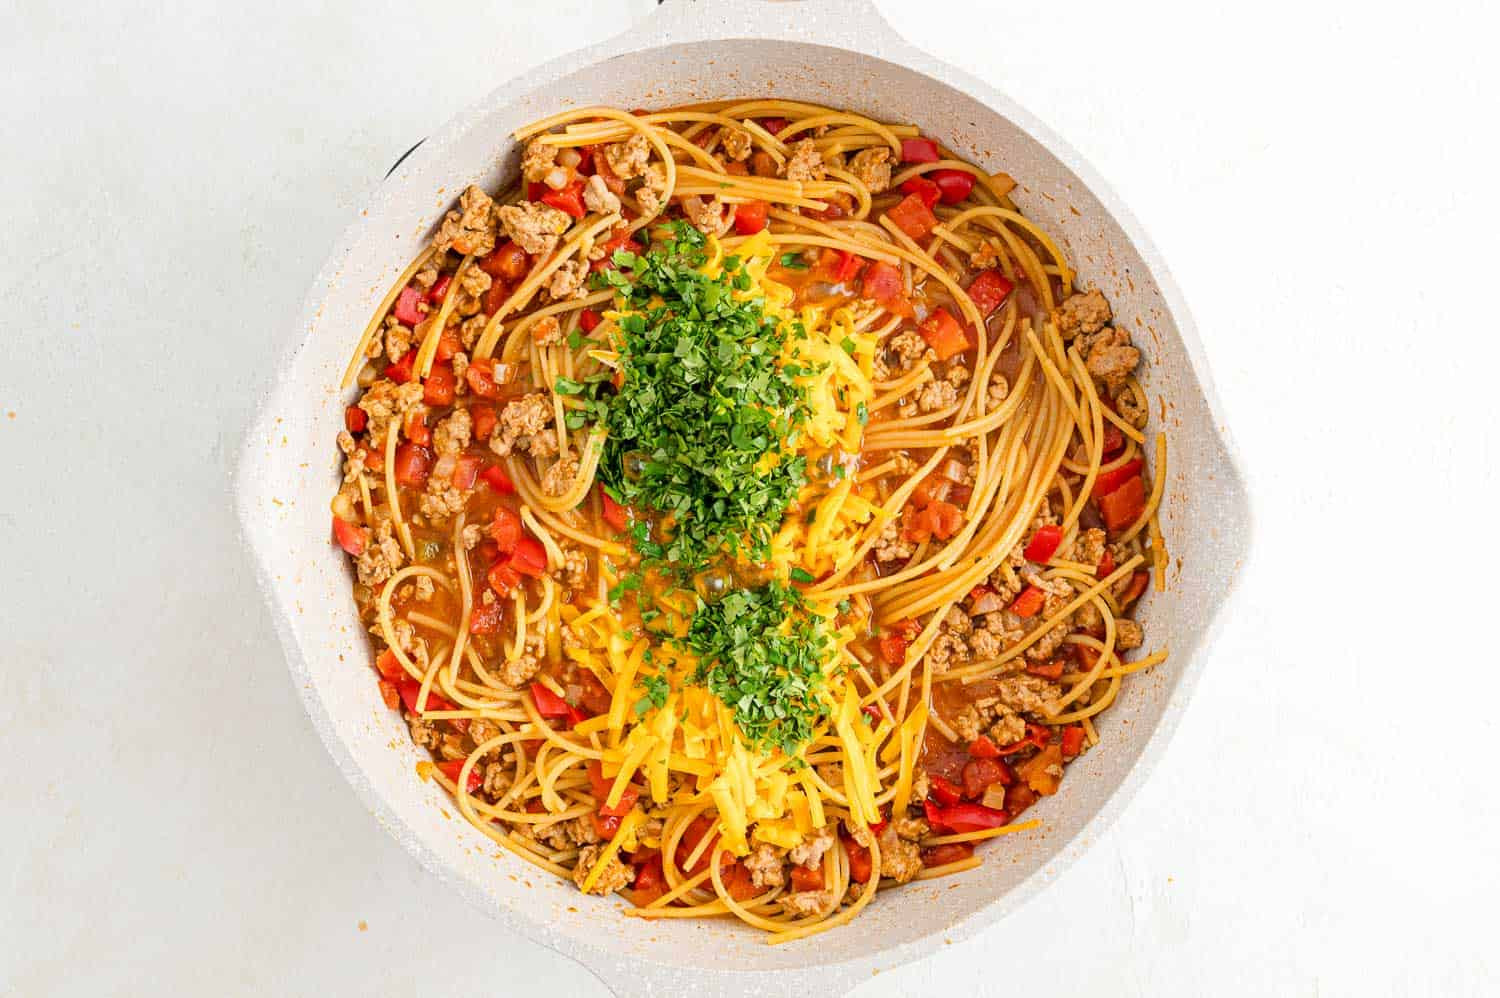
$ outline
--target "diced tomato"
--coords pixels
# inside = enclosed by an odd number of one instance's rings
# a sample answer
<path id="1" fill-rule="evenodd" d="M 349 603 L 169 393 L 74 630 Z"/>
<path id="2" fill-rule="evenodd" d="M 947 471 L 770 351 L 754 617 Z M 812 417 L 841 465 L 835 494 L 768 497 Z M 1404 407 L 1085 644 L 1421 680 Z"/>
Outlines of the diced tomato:
<path id="1" fill-rule="evenodd" d="M 460 776 L 465 760 L 457 759 L 438 763 L 437 768 L 450 780 L 456 783 Z M 476 792 L 483 784 L 482 768 L 477 765 L 470 769 L 467 781 L 467 792 L 471 794 Z"/>
<path id="2" fill-rule="evenodd" d="M 510 555 L 515 551 L 524 534 L 523 524 L 518 514 L 510 509 L 499 507 L 495 511 L 489 532 L 501 555 Z"/>
<path id="3" fill-rule="evenodd" d="M 1100 579 L 1107 577 L 1114 572 L 1117 566 L 1111 552 L 1107 548 L 1100 560 L 1097 570 L 1097 575 Z"/>
<path id="4" fill-rule="evenodd" d="M 483 459 L 477 455 L 463 455 L 458 458 L 455 469 L 451 478 L 451 482 L 454 488 L 465 490 L 472 488 L 475 484 L 480 469 L 483 463 Z"/>
<path id="5" fill-rule="evenodd" d="M 914 619 L 905 619 L 887 624 L 885 629 L 906 638 L 909 642 L 913 640 L 921 633 L 922 627 L 921 623 Z"/>
<path id="6" fill-rule="evenodd" d="M 407 678 L 407 674 L 394 653 L 390 648 L 385 648 L 376 658 L 375 667 L 383 679 L 392 682 Z"/>
<path id="7" fill-rule="evenodd" d="M 600 490 L 600 495 L 602 503 L 602 515 L 605 522 L 615 530 L 620 532 L 628 528 L 629 518 L 627 508 L 616 502 L 601 485 Z"/>
<path id="8" fill-rule="evenodd" d="M 978 798 L 988 786 L 996 782 L 1006 785 L 1013 779 L 1007 767 L 997 759 L 975 758 L 965 764 L 961 776 L 964 796 L 971 798 Z"/>
<path id="9" fill-rule="evenodd" d="M 595 174 L 601 177 L 610 191 L 618 196 L 625 194 L 625 182 L 610 167 L 607 156 L 595 156 L 593 162 Z"/>
<path id="10" fill-rule="evenodd" d="M 946 499 L 952 487 L 952 481 L 938 472 L 934 471 L 920 481 L 912 493 L 911 500 L 913 505 L 924 508 L 935 501 Z"/>
<path id="11" fill-rule="evenodd" d="M 1054 681 L 1060 679 L 1064 671 L 1064 662 L 1058 659 L 1043 663 L 1034 663 L 1027 666 L 1026 671 L 1030 674 Z"/>
<path id="12" fill-rule="evenodd" d="M 516 490 L 515 485 L 501 465 L 496 464 L 484 469 L 480 476 L 491 489 L 501 494 L 514 494 Z"/>
<path id="13" fill-rule="evenodd" d="M 618 830 L 622 820 L 620 817 L 606 815 L 596 812 L 590 816 L 596 834 L 602 841 L 610 841 Z"/>
<path id="14" fill-rule="evenodd" d="M 1138 571 L 1132 574 L 1131 582 L 1121 600 L 1122 605 L 1130 603 L 1141 596 L 1149 584 L 1150 573 L 1146 571 Z"/>
<path id="15" fill-rule="evenodd" d="M 501 596 L 508 596 L 520 584 L 521 578 L 519 573 L 508 563 L 502 563 L 492 566 L 488 573 L 487 580 L 491 588 Z"/>
<path id="16" fill-rule="evenodd" d="M 961 788 L 948 779 L 937 775 L 929 774 L 929 795 L 943 805 L 951 805 L 959 802 L 962 798 Z"/>
<path id="17" fill-rule="evenodd" d="M 594 146 L 582 146 L 575 149 L 580 158 L 579 162 L 574 169 L 580 175 L 588 175 L 594 172 Z"/>
<path id="18" fill-rule="evenodd" d="M 975 184 L 975 176 L 965 171 L 950 169 L 934 170 L 928 175 L 941 192 L 941 199 L 944 204 L 957 204 L 968 198 Z"/>
<path id="19" fill-rule="evenodd" d="M 973 855 L 974 849 L 972 843 L 961 842 L 943 844 L 923 850 L 921 854 L 921 859 L 924 867 L 933 868 L 944 866 L 969 858 Z"/>
<path id="20" fill-rule="evenodd" d="M 1112 423 L 1106 421 L 1103 430 L 1102 453 L 1105 458 L 1109 458 L 1118 453 L 1124 446 L 1125 439 L 1121 430 Z"/>
<path id="21" fill-rule="evenodd" d="M 1035 533 L 1023 552 L 1026 559 L 1033 562 L 1044 563 L 1050 559 L 1061 544 L 1062 538 L 1062 530 L 1060 526 L 1048 524 L 1042 527 Z"/>
<path id="22" fill-rule="evenodd" d="M 997 749 L 1001 756 L 1007 756 L 1019 752 L 1028 746 L 1034 746 L 1040 749 L 1045 747 L 1050 743 L 1051 729 L 1045 725 L 1027 722 L 1027 735 L 1011 745 L 1003 746 Z"/>
<path id="23" fill-rule="evenodd" d="M 768 216 L 768 204 L 763 201 L 753 201 L 737 205 L 735 209 L 734 222 L 735 232 L 740 235 L 752 235 L 761 231 L 766 227 Z"/>
<path id="24" fill-rule="evenodd" d="M 445 326 L 439 337 L 434 357 L 437 362 L 446 362 L 451 360 L 453 356 L 463 348 L 458 328 L 451 324 Z"/>
<path id="25" fill-rule="evenodd" d="M 398 384 L 404 384 L 412 380 L 415 360 L 418 351 L 410 348 L 399 360 L 386 366 L 383 372 L 383 376 Z"/>
<path id="26" fill-rule="evenodd" d="M 334 516 L 333 521 L 333 531 L 334 539 L 345 552 L 356 557 L 362 554 L 366 546 L 369 533 L 368 529 Z"/>
<path id="27" fill-rule="evenodd" d="M 964 512 L 951 503 L 939 500 L 930 503 L 925 512 L 931 534 L 941 540 L 947 540 L 960 530 L 964 522 Z"/>
<path id="28" fill-rule="evenodd" d="M 436 364 L 432 369 L 428 377 L 424 382 L 424 402 L 431 406 L 447 406 L 452 404 L 456 396 L 456 378 L 450 364 Z"/>
<path id="29" fill-rule="evenodd" d="M 897 227 L 914 240 L 923 240 L 938 223 L 938 219 L 919 195 L 910 193 L 905 199 L 886 211 L 886 215 Z"/>
<path id="30" fill-rule="evenodd" d="M 471 361 L 466 373 L 466 380 L 470 389 L 481 398 L 498 398 L 501 394 L 498 382 L 495 379 L 495 364 L 491 358 L 479 358 Z"/>
<path id="31" fill-rule="evenodd" d="M 842 843 L 847 853 L 851 880 L 863 884 L 868 884 L 873 874 L 872 859 L 869 850 L 852 839 L 846 836 L 841 836 Z"/>
<path id="32" fill-rule="evenodd" d="M 966 291 L 981 315 L 987 318 L 1004 302 L 1013 289 L 1013 285 L 996 267 L 981 271 L 971 282 Z"/>
<path id="33" fill-rule="evenodd" d="M 440 304 L 445 298 L 452 281 L 452 275 L 442 274 L 429 290 L 426 300 L 431 304 Z"/>
<path id="34" fill-rule="evenodd" d="M 425 447 L 431 443 L 431 432 L 426 423 L 426 414 L 424 409 L 414 408 L 407 412 L 403 419 L 403 431 L 407 438 L 414 444 Z"/>
<path id="35" fill-rule="evenodd" d="M 500 311 L 512 293 L 514 286 L 497 277 L 483 294 L 482 311 L 487 315 L 492 315 Z"/>
<path id="36" fill-rule="evenodd" d="M 981 735 L 969 744 L 968 751 L 973 758 L 994 759 L 1000 757 L 1000 752 L 988 735 Z"/>
<path id="37" fill-rule="evenodd" d="M 1132 478 L 1138 478 L 1143 466 L 1140 459 L 1133 459 L 1116 468 L 1102 473 L 1097 476 L 1092 491 L 1092 496 L 1099 497 L 1109 495 Z"/>
<path id="38" fill-rule="evenodd" d="M 758 121 L 766 131 L 773 136 L 777 136 L 779 132 L 786 128 L 789 123 L 787 119 L 783 118 L 763 118 Z"/>
<path id="39" fill-rule="evenodd" d="M 1009 609 L 1018 616 L 1025 618 L 1033 616 L 1040 611 L 1045 601 L 1045 595 L 1042 590 L 1029 584 L 1013 602 Z"/>
<path id="40" fill-rule="evenodd" d="M 413 327 L 425 318 L 425 312 L 419 307 L 424 297 L 423 292 L 415 286 L 409 285 L 399 293 L 394 308 L 394 314 L 399 322 L 409 327 Z"/>
<path id="41" fill-rule="evenodd" d="M 397 687 L 392 681 L 382 680 L 377 684 L 383 702 L 388 709 L 395 710 L 399 709 L 401 702 Z"/>
<path id="42" fill-rule="evenodd" d="M 541 202 L 564 212 L 575 219 L 584 217 L 586 210 L 583 199 L 584 181 L 576 180 L 560 190 L 549 189 L 541 197 Z"/>
<path id="43" fill-rule="evenodd" d="M 667 892 L 661 855 L 657 853 L 637 868 L 636 876 L 633 885 L 632 900 L 637 906 L 645 907 Z"/>
<path id="44" fill-rule="evenodd" d="M 947 360 L 971 348 L 973 343 L 965 329 L 946 308 L 940 307 L 930 313 L 918 327 L 918 332 L 926 343 L 933 349 L 939 360 Z"/>
<path id="45" fill-rule="evenodd" d="M 1019 782 L 1006 788 L 1004 802 L 1006 811 L 1013 816 L 1018 815 L 1037 801 L 1037 795 L 1027 784 Z"/>
<path id="46" fill-rule="evenodd" d="M 481 270 L 495 278 L 510 282 L 518 281 L 527 274 L 531 266 L 530 257 L 521 247 L 512 241 L 507 240 L 486 256 L 481 259 L 478 264 Z"/>
<path id="47" fill-rule="evenodd" d="M 721 859 L 719 870 L 720 877 L 728 894 L 737 901 L 747 901 L 759 895 L 764 889 L 755 886 L 751 873 L 741 862 Z M 728 857 L 729 853 L 725 851 L 721 856 Z"/>
<path id="48" fill-rule="evenodd" d="M 592 309 L 585 309 L 580 312 L 579 324 L 582 330 L 586 333 L 591 333 L 598 327 L 602 320 L 601 315 Z"/>
<path id="49" fill-rule="evenodd" d="M 938 186 L 931 180 L 926 177 L 918 176 L 905 181 L 900 187 L 901 191 L 907 194 L 914 194 L 921 198 L 926 207 L 930 209 L 937 204 L 941 197 L 941 192 Z"/>
<path id="50" fill-rule="evenodd" d="M 346 428 L 351 434 L 364 431 L 368 422 L 367 412 L 356 405 L 346 406 L 345 415 L 345 422 Z"/>
<path id="51" fill-rule="evenodd" d="M 499 633 L 504 623 L 505 604 L 499 601 L 488 603 L 475 599 L 470 618 L 469 633 L 477 635 L 490 635 Z M 491 568 L 488 580 L 493 589 L 495 568 Z"/>
<path id="52" fill-rule="evenodd" d="M 831 283 L 846 283 L 852 281 L 864 267 L 865 263 L 864 259 L 855 254 L 831 248 L 823 248 L 819 260 L 819 274 Z"/>
<path id="53" fill-rule="evenodd" d="M 935 827 L 956 832 L 962 832 L 1001 827 L 1010 823 L 1010 816 L 1006 812 L 974 803 L 961 802 L 950 806 L 938 807 L 930 800 L 924 803 L 927 821 Z"/>
<path id="54" fill-rule="evenodd" d="M 597 810 L 599 814 L 612 817 L 621 818 L 628 814 L 635 805 L 639 797 L 639 788 L 627 783 L 617 804 L 613 808 L 604 804 L 614 781 L 613 777 L 604 777 L 600 760 L 590 760 L 587 766 L 587 772 L 593 794 L 597 803 Z"/>
<path id="55" fill-rule="evenodd" d="M 902 139 L 901 158 L 902 163 L 922 163 L 935 162 L 941 159 L 937 144 L 933 140 L 922 137 Z"/>
<path id="56" fill-rule="evenodd" d="M 385 457 L 383 450 L 379 449 L 368 451 L 365 461 L 366 468 L 371 471 L 377 473 L 381 473 L 384 471 Z"/>
<path id="57" fill-rule="evenodd" d="M 534 577 L 540 577 L 545 574 L 547 565 L 546 551 L 539 541 L 529 536 L 522 536 L 516 544 L 509 564 L 520 573 Z"/>
<path id="58" fill-rule="evenodd" d="M 497 415 L 493 405 L 481 402 L 470 405 L 469 409 L 472 422 L 473 437 L 477 441 L 488 441 L 497 423 Z"/>
<path id="59" fill-rule="evenodd" d="M 893 265 L 882 261 L 872 261 L 866 269 L 862 279 L 861 292 L 864 297 L 874 300 L 892 313 L 906 317 L 910 317 L 915 313 L 906 295 L 904 281 L 900 270 Z"/>
<path id="60" fill-rule="evenodd" d="M 432 452 L 425 447 L 414 443 L 403 443 L 396 448 L 394 473 L 398 484 L 412 488 L 424 488 L 428 477 L 432 461 Z"/>
<path id="61" fill-rule="evenodd" d="M 790 876 L 792 891 L 797 892 L 823 890 L 824 878 L 821 868 L 810 869 L 800 864 L 792 865 Z"/>
<path id="62" fill-rule="evenodd" d="M 1144 511 L 1146 498 L 1143 480 L 1139 476 L 1128 480 L 1117 488 L 1098 499 L 1099 511 L 1107 529 L 1111 531 L 1119 531 L 1133 524 Z"/>
<path id="63" fill-rule="evenodd" d="M 718 839 L 716 818 L 708 814 L 700 814 L 688 827 L 679 840 L 675 861 L 680 868 L 690 875 L 696 875 L 706 869 L 714 853 L 713 842 Z M 688 860 L 698 848 L 705 836 L 711 836 L 710 843 L 702 852 L 697 861 L 691 868 L 685 866 Z"/>
<path id="64" fill-rule="evenodd" d="M 1070 725 L 1063 728 L 1061 739 L 1061 751 L 1064 758 L 1069 759 L 1076 757 L 1082 750 L 1085 738 L 1085 731 L 1081 725 Z"/>
<path id="65" fill-rule="evenodd" d="M 585 669 L 580 669 L 576 678 L 581 690 L 578 696 L 579 705 L 592 717 L 608 712 L 612 704 L 612 697 L 610 693 L 593 673 Z"/>
<path id="66" fill-rule="evenodd" d="M 904 665 L 908 646 L 908 639 L 896 634 L 883 634 L 879 639 L 879 648 L 882 657 L 887 664 L 893 667 L 899 667 Z"/>
<path id="67" fill-rule="evenodd" d="M 545 718 L 563 718 L 570 716 L 570 706 L 564 699 L 540 682 L 531 682 L 530 691 L 539 715 Z"/>

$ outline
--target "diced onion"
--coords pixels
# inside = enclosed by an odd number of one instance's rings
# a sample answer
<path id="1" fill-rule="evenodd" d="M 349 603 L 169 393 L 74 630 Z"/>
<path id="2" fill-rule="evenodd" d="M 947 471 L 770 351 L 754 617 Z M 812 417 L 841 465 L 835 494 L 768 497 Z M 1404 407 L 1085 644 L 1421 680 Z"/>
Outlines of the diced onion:
<path id="1" fill-rule="evenodd" d="M 1005 788 L 1001 783 L 997 782 L 987 787 L 981 801 L 984 806 L 998 810 L 1003 810 L 1005 806 Z"/>
<path id="2" fill-rule="evenodd" d="M 362 388 L 367 388 L 374 384 L 378 377 L 378 372 L 375 366 L 371 363 L 367 362 L 361 368 L 356 379 L 357 384 Z"/>
<path id="3" fill-rule="evenodd" d="M 562 150 L 557 157 L 557 162 L 566 167 L 574 170 L 582 161 L 582 157 L 576 148 L 569 147 Z"/>
<path id="4" fill-rule="evenodd" d="M 560 190 L 567 186 L 569 181 L 569 171 L 566 167 L 557 166 L 548 171 L 544 178 L 544 183 L 550 188 L 554 190 Z"/>

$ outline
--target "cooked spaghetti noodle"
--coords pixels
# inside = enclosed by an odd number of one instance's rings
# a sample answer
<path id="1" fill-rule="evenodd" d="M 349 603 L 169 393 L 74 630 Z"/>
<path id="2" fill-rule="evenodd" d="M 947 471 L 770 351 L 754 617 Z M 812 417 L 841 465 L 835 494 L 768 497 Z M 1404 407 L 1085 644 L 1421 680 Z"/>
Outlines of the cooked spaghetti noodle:
<path id="1" fill-rule="evenodd" d="M 642 919 L 731 915 L 785 943 L 850 921 L 883 889 L 976 866 L 975 843 L 1036 827 L 1019 815 L 1058 787 L 1068 763 L 1099 743 L 1093 719 L 1114 701 L 1127 675 L 1164 661 L 1165 649 L 1128 662 L 1145 637 L 1129 613 L 1166 564 L 1158 519 L 1167 455 L 1136 373 L 1140 355 L 1098 291 L 1080 292 L 1056 243 L 1011 202 L 1012 180 L 961 160 L 913 127 L 794 101 L 749 99 L 633 114 L 601 106 L 560 113 L 521 130 L 521 181 L 497 195 L 470 186 L 376 311 L 348 368 L 344 481 L 333 502 L 335 540 L 355 559 L 355 598 L 374 639 L 380 693 L 432 757 L 417 768 L 453 794 L 464 817 L 503 848 L 596 894 L 625 893 Z"/>

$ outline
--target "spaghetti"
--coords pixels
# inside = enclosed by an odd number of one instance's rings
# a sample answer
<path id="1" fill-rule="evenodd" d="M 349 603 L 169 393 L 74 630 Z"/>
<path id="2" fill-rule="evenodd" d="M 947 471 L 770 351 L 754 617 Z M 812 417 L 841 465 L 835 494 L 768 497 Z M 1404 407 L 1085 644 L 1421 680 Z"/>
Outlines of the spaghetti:
<path id="1" fill-rule="evenodd" d="M 1093 720 L 1115 700 L 1126 676 L 1166 660 L 1165 649 L 1127 662 L 1145 636 L 1129 614 L 1166 562 L 1157 513 L 1165 485 L 1165 437 L 1147 432 L 1149 402 L 1134 374 L 1141 357 L 1099 291 L 1080 292 L 1056 243 L 1011 202 L 1012 180 L 961 160 L 913 127 L 795 101 L 748 99 L 633 114 L 602 106 L 564 112 L 522 129 L 521 182 L 497 197 L 471 186 L 386 296 L 360 339 L 343 384 L 361 392 L 345 412 L 343 483 L 332 503 L 335 539 L 354 559 L 356 602 L 374 640 L 380 693 L 432 757 L 418 768 L 454 796 L 464 817 L 502 848 L 595 894 L 626 893 L 640 919 L 732 916 L 784 943 L 850 922 L 880 890 L 976 867 L 975 843 L 1037 827 L 1019 815 L 1057 789 L 1069 763 L 1099 743 Z"/>

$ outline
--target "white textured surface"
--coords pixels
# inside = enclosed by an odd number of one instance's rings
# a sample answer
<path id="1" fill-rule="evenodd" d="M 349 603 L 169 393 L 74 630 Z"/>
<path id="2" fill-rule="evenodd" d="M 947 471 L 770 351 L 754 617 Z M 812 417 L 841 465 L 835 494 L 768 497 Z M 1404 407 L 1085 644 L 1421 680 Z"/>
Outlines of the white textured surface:
<path id="1" fill-rule="evenodd" d="M 568 5 L 516 5 L 512 12 L 378 14 L 337 4 L 323 14 L 243 12 L 19 10 L 0 50 L 15 89 L 0 104 L 12 175 L 3 195 L 11 360 L 0 380 L 0 457 L 10 486 L 0 504 L 0 540 L 15 567 L 0 617 L 0 724 L 12 770 L 3 785 L 0 988 L 20 993 L 172 990 L 417 993 L 536 978 L 565 993 L 600 989 L 579 969 L 511 936 L 443 894 L 369 819 L 327 760 L 301 714 L 236 544 L 222 476 L 308 278 L 385 162 L 503 76 L 619 29 L 649 5 L 570 17 Z M 976 940 L 865 985 L 861 994 L 1024 988 L 1085 992 L 1394 990 L 1479 991 L 1496 969 L 1484 961 L 1488 899 L 1496 887 L 1496 791 L 1475 775 L 1495 722 L 1464 709 L 1496 689 L 1477 572 L 1495 563 L 1495 541 L 1470 521 L 1496 487 L 1480 369 L 1481 316 L 1448 296 L 1496 204 L 1487 176 L 1450 129 L 1493 117 L 1475 27 L 1451 38 L 1411 23 L 1361 21 L 1306 8 L 1204 14 L 1187 5 L 1070 11 L 1070 23 L 1018 12 L 982 31 L 952 32 L 959 5 L 883 6 L 909 40 L 992 81 L 1051 124 L 1095 163 L 1150 229 L 1190 298 L 1258 490 L 1259 545 L 1239 608 L 1178 737 L 1152 781 L 1094 851 L 1018 914 Z M 1435 563 L 1387 578 L 1374 531 L 1409 558 L 1396 512 L 1448 528 Z M 1410 422 L 1388 420 L 1402 389 L 1411 391 Z M 1417 201 L 1418 167 L 1439 172 Z M 589 23 L 563 38 L 550 24 Z"/>

